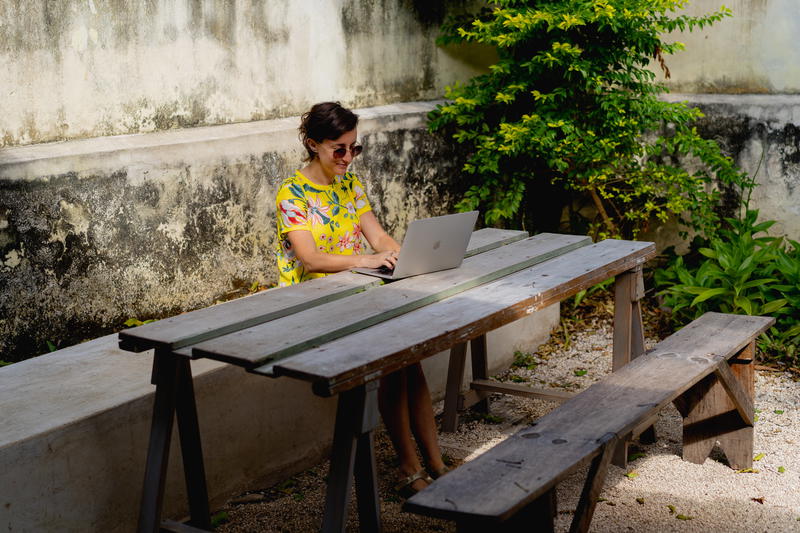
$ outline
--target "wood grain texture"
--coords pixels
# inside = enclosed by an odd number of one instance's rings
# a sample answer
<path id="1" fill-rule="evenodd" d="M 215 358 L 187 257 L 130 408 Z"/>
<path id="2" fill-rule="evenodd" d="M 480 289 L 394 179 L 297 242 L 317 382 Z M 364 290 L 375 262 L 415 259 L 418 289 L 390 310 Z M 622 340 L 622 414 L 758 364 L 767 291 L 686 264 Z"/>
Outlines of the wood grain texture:
<path id="1" fill-rule="evenodd" d="M 570 296 L 603 280 L 641 264 L 656 254 L 653 243 L 612 240 L 607 241 L 583 247 L 535 266 L 420 309 L 293 356 L 274 365 L 275 375 L 285 375 L 317 382 L 314 390 L 323 395 L 334 394 L 370 379 L 387 374 L 459 343 L 472 339 Z"/>
<path id="2" fill-rule="evenodd" d="M 220 360 L 247 367 L 251 367 L 277 360 L 396 317 L 479 285 L 487 283 L 564 253 L 588 245 L 588 237 L 565 235 L 541 234 L 531 238 L 508 244 L 466 259 L 459 268 L 422 275 L 397 281 L 283 317 L 198 344 L 193 347 L 193 355 Z"/>
<path id="3" fill-rule="evenodd" d="M 597 455 L 608 438 L 609 432 L 621 440 L 673 399 L 716 370 L 718 365 L 738 352 L 774 322 L 773 318 L 709 313 L 662 342 L 648 354 L 643 355 L 566 402 L 537 421 L 436 482 L 407 501 L 405 509 L 418 513 L 452 519 L 474 516 L 502 521 L 549 490 L 583 463 Z"/>

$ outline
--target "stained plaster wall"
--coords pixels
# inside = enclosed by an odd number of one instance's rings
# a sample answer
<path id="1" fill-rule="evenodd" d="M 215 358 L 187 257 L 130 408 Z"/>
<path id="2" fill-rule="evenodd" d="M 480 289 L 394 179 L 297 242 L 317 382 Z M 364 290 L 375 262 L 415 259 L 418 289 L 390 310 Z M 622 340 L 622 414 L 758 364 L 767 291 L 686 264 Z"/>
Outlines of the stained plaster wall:
<path id="1" fill-rule="evenodd" d="M 444 17 L 476 2 L 463 0 L 155 0 L 130 2 L 118 0 L 1 0 L 0 13 L 0 147 L 43 142 L 267 119 L 301 114 L 313 102 L 336 99 L 353 108 L 441 97 L 444 85 L 473 76 L 485 68 L 486 51 L 475 47 L 438 47 L 434 42 Z"/>
<path id="2" fill-rule="evenodd" d="M 281 180 L 301 165 L 304 154 L 297 138 L 298 117 L 285 119 L 13 148 L 0 152 L 0 352 L 7 361 L 46 350 L 47 340 L 62 346 L 114 330 L 130 317 L 157 318 L 208 305 L 249 287 L 255 282 L 267 284 L 277 279 L 274 256 L 275 222 L 274 198 Z M 435 103 L 400 104 L 360 110 L 359 136 L 366 150 L 352 167 L 362 178 L 377 216 L 398 239 L 411 219 L 447 212 L 456 194 L 458 169 L 453 148 L 425 131 L 425 116 Z"/>
<path id="3" fill-rule="evenodd" d="M 686 49 L 666 58 L 672 77 L 664 82 L 675 92 L 692 93 L 800 93 L 800 41 L 796 38 L 800 31 L 800 2 L 792 0 L 691 0 L 684 11 L 688 14 L 699 15 L 717 10 L 724 3 L 734 14 L 709 27 L 691 32 L 676 32 L 667 39 L 685 43 Z M 663 81 L 663 75 L 658 68 L 654 69 Z"/>

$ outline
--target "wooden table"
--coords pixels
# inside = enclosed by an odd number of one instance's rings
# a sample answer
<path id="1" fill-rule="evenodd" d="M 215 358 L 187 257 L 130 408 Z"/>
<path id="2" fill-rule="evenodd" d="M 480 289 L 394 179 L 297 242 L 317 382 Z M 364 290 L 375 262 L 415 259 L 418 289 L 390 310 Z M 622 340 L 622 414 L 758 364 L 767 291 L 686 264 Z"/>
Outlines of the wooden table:
<path id="1" fill-rule="evenodd" d="M 284 376 L 311 382 L 314 393 L 323 396 L 339 395 L 322 531 L 343 531 L 352 483 L 355 476 L 360 527 L 367 532 L 381 530 L 372 433 L 378 424 L 377 389 L 379 378 L 449 348 L 456 357 L 471 340 L 474 353 L 485 347 L 485 334 L 616 275 L 614 366 L 619 367 L 644 349 L 638 301 L 642 294 L 641 265 L 655 254 L 653 243 L 609 240 L 592 245 L 587 237 L 543 234 L 528 238 L 521 232 L 486 229 L 474 233 L 462 267 L 384 284 L 378 279 L 351 273 L 342 273 L 181 315 L 120 333 L 120 346 L 133 352 L 154 348 L 153 379 L 156 391 L 139 526 L 139 531 L 192 530 L 183 524 L 160 523 L 161 506 L 173 418 L 177 418 L 193 528 L 210 529 L 208 500 L 190 366 L 191 358 L 205 357 L 227 362 L 268 377 Z"/>

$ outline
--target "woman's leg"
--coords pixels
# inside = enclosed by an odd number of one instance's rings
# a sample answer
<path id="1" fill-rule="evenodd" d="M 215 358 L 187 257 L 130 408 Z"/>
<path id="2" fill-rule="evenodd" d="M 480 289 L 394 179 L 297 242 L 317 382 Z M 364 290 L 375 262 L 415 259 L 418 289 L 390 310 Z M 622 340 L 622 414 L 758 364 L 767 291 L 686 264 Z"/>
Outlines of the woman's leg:
<path id="1" fill-rule="evenodd" d="M 422 469 L 412 438 L 411 425 L 409 418 L 408 382 L 406 368 L 395 372 L 381 379 L 379 391 L 379 408 L 391 440 L 399 459 L 399 468 L 402 478 L 408 477 Z M 416 480 L 411 486 L 417 490 L 421 490 L 428 484 L 422 480 Z"/>
<path id="2" fill-rule="evenodd" d="M 411 427 L 417 442 L 430 471 L 439 471 L 445 466 L 442 460 L 441 450 L 439 444 L 433 409 L 429 390 L 420 362 L 406 368 L 407 377 L 406 378 L 408 401 L 409 416 Z"/>

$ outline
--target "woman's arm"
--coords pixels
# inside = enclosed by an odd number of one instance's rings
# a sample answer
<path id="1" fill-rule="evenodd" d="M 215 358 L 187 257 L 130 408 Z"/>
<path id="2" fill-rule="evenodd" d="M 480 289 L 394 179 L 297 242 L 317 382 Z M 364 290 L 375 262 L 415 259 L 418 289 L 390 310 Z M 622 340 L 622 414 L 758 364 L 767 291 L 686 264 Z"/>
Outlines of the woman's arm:
<path id="1" fill-rule="evenodd" d="M 314 240 L 312 233 L 306 230 L 296 230 L 287 233 L 287 237 L 297 258 L 302 262 L 306 272 L 333 273 L 356 268 L 378 268 L 382 266 L 393 268 L 397 258 L 395 251 L 387 249 L 371 255 L 347 255 L 331 254 L 319 251 Z M 371 245 L 373 241 L 367 237 Z"/>
<path id="2" fill-rule="evenodd" d="M 377 252 L 382 252 L 386 251 L 399 252 L 401 247 L 390 235 L 388 235 L 380 224 L 372 211 L 367 211 L 361 215 L 359 220 L 361 227 L 363 233 L 372 248 Z"/>

